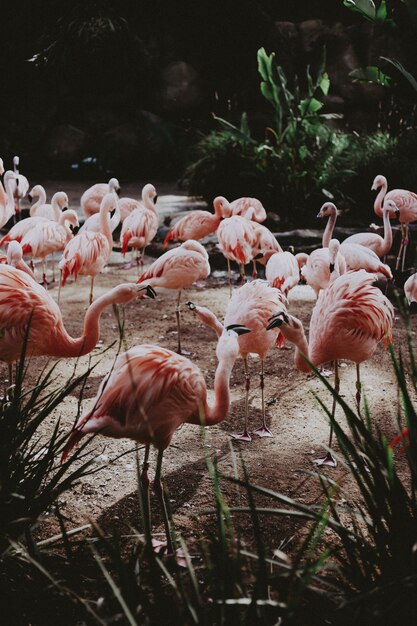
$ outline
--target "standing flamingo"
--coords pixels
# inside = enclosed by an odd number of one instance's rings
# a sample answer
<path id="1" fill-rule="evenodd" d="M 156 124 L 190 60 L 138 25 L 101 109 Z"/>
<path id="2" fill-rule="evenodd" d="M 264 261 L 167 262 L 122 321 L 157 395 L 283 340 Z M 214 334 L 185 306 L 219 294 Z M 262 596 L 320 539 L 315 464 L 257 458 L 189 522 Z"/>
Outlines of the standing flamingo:
<path id="1" fill-rule="evenodd" d="M 154 209 L 158 197 L 154 185 L 148 183 L 142 188 L 141 200 L 125 197 L 119 199 L 120 213 L 121 217 L 120 220 L 123 224 L 124 221 L 133 210 L 140 208 L 145 208 L 151 211 Z"/>
<path id="2" fill-rule="evenodd" d="M 299 265 L 295 256 L 286 250 L 285 252 L 274 253 L 269 259 L 266 265 L 265 272 L 266 279 L 272 287 L 279 288 L 286 297 L 289 291 L 299 283 L 300 275 Z"/>
<path id="3" fill-rule="evenodd" d="M 200 243 L 193 240 L 189 240 L 178 247 L 170 250 L 166 252 L 153 262 L 149 268 L 138 278 L 138 283 L 145 283 L 155 287 L 161 287 L 178 290 L 178 295 L 176 309 L 176 316 L 178 335 L 178 353 L 181 354 L 181 335 L 180 312 L 180 303 L 181 291 L 197 281 L 207 278 L 211 271 L 206 250 Z"/>
<path id="4" fill-rule="evenodd" d="M 108 193 L 103 198 L 100 209 L 101 232 L 84 231 L 78 234 L 67 243 L 58 266 L 62 273 L 61 285 L 64 286 L 69 275 L 74 275 L 75 281 L 78 275 L 89 275 L 91 278 L 91 284 L 89 300 L 90 306 L 93 300 L 94 277 L 101 272 L 107 263 L 111 254 L 113 241 L 110 226 L 110 212 L 114 210 L 118 199 L 114 193 Z"/>
<path id="5" fill-rule="evenodd" d="M 301 322 L 296 318 L 280 311 L 270 319 L 267 329 L 279 328 L 285 338 L 295 344 L 296 348 L 294 362 L 299 371 L 310 372 L 310 367 L 306 358 L 315 366 L 331 361 L 335 363 L 335 392 L 339 393 L 338 359 L 346 359 L 355 362 L 357 374 L 356 389 L 356 401 L 360 412 L 361 393 L 360 364 L 370 358 L 374 353 L 379 342 L 385 339 L 389 342 L 394 318 L 394 309 L 390 302 L 374 284 L 375 279 L 373 275 L 362 270 L 355 272 L 349 272 L 339 277 L 326 289 L 321 292 L 312 313 L 308 342 Z M 336 467 L 336 462 L 330 450 L 323 459 L 318 459 L 316 464 L 324 464 Z M 336 397 L 333 401 L 332 417 L 334 418 L 336 403 Z M 333 428 L 331 426 L 329 445 L 330 449 L 332 441 Z"/>
<path id="6" fill-rule="evenodd" d="M 243 217 L 246 219 L 260 223 L 264 221 L 267 217 L 265 209 L 262 204 L 257 198 L 245 197 L 241 197 L 225 205 L 225 211 L 223 216 L 227 218 L 235 215 Z"/>
<path id="7" fill-rule="evenodd" d="M 167 246 L 169 241 L 186 241 L 190 239 L 199 240 L 216 231 L 221 221 L 227 201 L 220 196 L 215 198 L 213 202 L 214 210 L 214 215 L 208 211 L 198 210 L 190 211 L 177 222 L 169 231 L 163 243 L 164 248 Z"/>
<path id="8" fill-rule="evenodd" d="M 6 195 L 6 204 L 0 204 L 0 228 L 3 228 L 15 213 L 15 202 L 13 194 L 13 186 L 15 178 L 14 171 L 8 170 L 4 175 L 3 179 L 4 183 L 4 187 Z"/>
<path id="9" fill-rule="evenodd" d="M 23 259 L 23 253 L 21 245 L 16 241 L 12 241 L 8 246 L 6 255 L 0 253 L 0 264 L 7 264 L 26 273 L 33 279 L 35 279 L 35 275 Z"/>
<path id="10" fill-rule="evenodd" d="M 255 239 L 254 241 L 252 254 L 253 260 L 253 278 L 257 277 L 256 263 L 257 261 L 262 264 L 266 264 L 270 257 L 277 252 L 283 252 L 282 248 L 273 234 L 270 230 L 261 224 L 253 222 L 253 228 Z"/>
<path id="11" fill-rule="evenodd" d="M 96 232 L 101 232 L 101 218 L 100 213 L 95 213 L 86 219 L 81 227 L 78 231 L 80 233 L 85 231 Z M 116 209 L 112 212 L 110 220 L 110 229 L 112 233 L 113 233 L 120 223 L 120 200 L 118 200 L 115 205 Z"/>
<path id="12" fill-rule="evenodd" d="M 396 261 L 396 270 L 398 270 L 402 255 L 402 271 L 404 271 L 405 258 L 408 245 L 409 245 L 409 223 L 417 221 L 417 194 L 408 190 L 400 189 L 393 189 L 387 193 L 388 184 L 385 176 L 379 175 L 375 177 L 371 190 L 380 190 L 375 200 L 374 207 L 374 211 L 378 216 L 382 217 L 382 206 L 387 204 L 388 199 L 394 203 L 390 207 L 390 217 L 397 217 L 401 224 L 401 235 L 402 237 L 400 249 Z"/>
<path id="13" fill-rule="evenodd" d="M 45 263 L 46 258 L 52 253 L 63 251 L 66 245 L 72 238 L 72 233 L 71 228 L 78 226 L 78 220 L 77 213 L 73 210 L 67 210 L 60 215 L 58 222 L 51 220 L 39 222 L 28 232 L 24 236 L 21 241 L 23 254 L 31 256 L 32 258 L 38 258 L 42 260 L 42 280 L 45 287 L 47 286 Z"/>
<path id="14" fill-rule="evenodd" d="M 231 274 L 230 261 L 232 260 L 239 264 L 241 277 L 243 281 L 245 277 L 244 266 L 253 260 L 253 252 L 256 241 L 256 236 L 252 222 L 240 216 L 233 216 L 223 220 L 220 224 L 217 231 L 219 242 L 219 248 L 227 260 L 229 281 L 230 295 L 231 293 Z"/>
<path id="15" fill-rule="evenodd" d="M 245 396 L 245 423 L 243 432 L 233 435 L 233 438 L 246 442 L 251 441 L 251 436 L 248 429 L 250 378 L 248 366 L 248 358 L 250 353 L 258 354 L 261 362 L 260 385 L 261 390 L 262 426 L 255 430 L 254 434 L 263 437 L 273 437 L 266 424 L 264 394 L 264 362 L 268 352 L 275 345 L 279 345 L 279 334 L 271 335 L 266 329 L 267 323 L 273 313 L 279 310 L 286 313 L 286 298 L 278 289 L 270 287 L 264 280 L 256 280 L 245 284 L 235 291 L 229 302 L 225 316 L 223 325 L 207 307 L 199 307 L 190 301 L 187 305 L 200 319 L 203 323 L 213 329 L 219 338 L 224 328 L 232 328 L 236 325 L 241 325 L 250 329 L 251 333 L 239 338 L 239 349 L 244 362 L 246 395 Z"/>
<path id="16" fill-rule="evenodd" d="M 141 249 L 141 260 L 143 266 L 143 261 L 145 249 L 154 238 L 158 229 L 159 221 L 158 213 L 156 212 L 153 199 L 157 198 L 155 187 L 150 184 L 146 186 L 145 198 L 147 198 L 147 205 L 141 205 L 127 216 L 123 222 L 121 232 L 120 238 L 122 245 L 122 255 L 127 252 L 128 247 L 133 247 L 136 251 L 136 256 L 135 262 L 138 267 L 140 258 L 137 255 L 137 251 Z M 126 267 L 131 267 L 131 264 Z"/>
<path id="17" fill-rule="evenodd" d="M 87 218 L 96 213 L 99 213 L 102 201 L 105 195 L 109 193 L 115 193 L 117 196 L 120 192 L 120 188 L 119 181 L 115 178 L 111 178 L 108 183 L 99 183 L 95 184 L 86 190 L 82 195 L 80 200 L 80 204 L 86 218 Z"/>
<path id="18" fill-rule="evenodd" d="M 15 174 L 14 183 L 13 193 L 16 203 L 15 210 L 16 214 L 20 219 L 20 211 L 21 213 L 20 204 L 21 200 L 27 195 L 29 188 L 29 184 L 28 179 L 24 176 L 20 174 L 19 170 L 19 166 L 20 160 L 18 156 L 13 156 L 13 169 Z"/>
<path id="19" fill-rule="evenodd" d="M 250 331 L 241 325 L 225 329 L 218 341 L 216 353 L 218 360 L 214 384 L 215 401 L 213 405 L 208 404 L 206 383 L 201 370 L 187 358 L 162 347 L 151 345 L 139 345 L 118 356 L 110 373 L 101 384 L 91 409 L 81 417 L 71 433 L 63 452 L 62 462 L 66 461 L 68 455 L 85 434 L 94 433 L 117 438 L 128 438 L 146 445 L 141 479 L 144 491 L 145 525 L 146 539 L 151 541 L 151 530 L 148 474 L 150 446 L 154 445 L 158 452 L 154 484 L 160 504 L 167 541 L 168 555 L 174 554 L 161 474 L 164 451 L 169 445 L 176 429 L 184 423 L 208 426 L 217 424 L 225 419 L 230 409 L 230 379 L 232 370 L 239 353 L 238 337 Z"/>

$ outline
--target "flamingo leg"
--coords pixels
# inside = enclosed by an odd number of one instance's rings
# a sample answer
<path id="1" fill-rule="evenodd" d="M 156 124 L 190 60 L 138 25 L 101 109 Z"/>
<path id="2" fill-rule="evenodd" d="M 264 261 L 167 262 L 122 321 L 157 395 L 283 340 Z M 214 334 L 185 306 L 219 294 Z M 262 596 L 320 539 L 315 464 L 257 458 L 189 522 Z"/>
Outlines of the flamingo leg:
<path id="1" fill-rule="evenodd" d="M 181 347 L 181 327 L 180 312 L 181 310 L 180 305 L 181 289 L 178 293 L 178 295 L 177 302 L 175 311 L 176 315 L 177 326 L 178 340 L 177 352 L 178 354 L 182 354 Z"/>
<path id="2" fill-rule="evenodd" d="M 252 276 L 254 280 L 255 279 L 257 278 L 257 273 L 256 260 L 254 259 L 252 260 L 253 266 L 253 272 Z"/>
<path id="3" fill-rule="evenodd" d="M 42 261 L 42 283 L 45 289 L 46 289 L 48 284 L 47 282 L 46 275 L 45 258 L 43 258 Z"/>
<path id="4" fill-rule="evenodd" d="M 245 275 L 245 267 L 243 263 L 242 265 L 241 263 L 240 268 L 241 284 L 245 284 L 246 280 Z"/>
<path id="5" fill-rule="evenodd" d="M 396 270 L 400 269 L 399 268 L 400 261 L 404 245 L 404 227 L 402 222 L 401 225 L 401 243 L 396 261 L 395 271 Z"/>
<path id="6" fill-rule="evenodd" d="M 229 297 L 233 296 L 232 295 L 232 288 L 231 275 L 231 271 L 230 260 L 228 257 L 227 260 L 228 272 L 229 290 Z"/>
<path id="7" fill-rule="evenodd" d="M 325 456 L 321 458 L 313 460 L 315 464 L 320 466 L 322 465 L 326 465 L 330 467 L 337 467 L 337 462 L 330 449 Z M 332 420 L 330 430 L 329 440 L 328 447 L 331 448 L 333 436 L 333 421 L 335 416 L 336 406 L 336 398 L 337 397 L 333 396 L 332 413 Z M 335 386 L 335 391 L 337 395 L 339 393 L 340 385 L 340 380 L 338 370 L 338 362 L 336 359 L 334 362 Z"/>
<path id="8" fill-rule="evenodd" d="M 52 282 L 55 283 L 55 262 L 54 258 L 51 259 L 52 267 Z"/>
<path id="9" fill-rule="evenodd" d="M 172 556 L 174 553 L 173 544 L 171 536 L 169 520 L 167 511 L 165 487 L 163 483 L 161 474 L 163 455 L 163 450 L 158 450 L 157 465 L 155 474 L 154 487 L 160 504 L 164 527 L 167 540 L 167 554 Z"/>
<path id="10" fill-rule="evenodd" d="M 145 452 L 141 475 L 142 495 L 143 516 L 145 539 L 149 547 L 152 545 L 151 528 L 150 501 L 150 496 L 149 485 L 150 483 L 148 474 L 149 462 L 150 444 L 146 444 L 145 448 Z"/>
<path id="11" fill-rule="evenodd" d="M 260 383 L 261 393 L 262 415 L 262 426 L 253 432 L 260 437 L 273 437 L 272 433 L 266 425 L 265 414 L 264 386 L 264 359 L 261 359 L 261 364 Z"/>
<path id="12" fill-rule="evenodd" d="M 361 402 L 361 398 L 362 386 L 360 378 L 360 365 L 358 362 L 356 365 L 357 380 L 356 381 L 356 401 L 358 414 L 361 415 L 361 409 L 360 411 Z"/>
<path id="13" fill-rule="evenodd" d="M 252 439 L 248 431 L 248 425 L 249 403 L 250 379 L 248 368 L 248 363 L 247 358 L 244 358 L 245 382 L 245 420 L 244 431 L 240 433 L 232 434 L 232 438 L 241 441 L 248 442 L 252 440 Z"/>
<path id="14" fill-rule="evenodd" d="M 91 279 L 91 284 L 89 298 L 89 305 L 91 305 L 93 301 L 93 296 L 94 280 L 94 276 L 92 276 Z"/>
<path id="15" fill-rule="evenodd" d="M 405 227 L 405 233 L 403 249 L 402 264 L 402 272 L 404 272 L 405 263 L 406 259 L 407 248 L 409 244 L 409 224 L 407 223 Z"/>
<path id="16" fill-rule="evenodd" d="M 60 300 L 62 284 L 62 270 L 60 270 L 59 286 L 58 293 L 57 303 L 58 305 L 60 304 Z"/>

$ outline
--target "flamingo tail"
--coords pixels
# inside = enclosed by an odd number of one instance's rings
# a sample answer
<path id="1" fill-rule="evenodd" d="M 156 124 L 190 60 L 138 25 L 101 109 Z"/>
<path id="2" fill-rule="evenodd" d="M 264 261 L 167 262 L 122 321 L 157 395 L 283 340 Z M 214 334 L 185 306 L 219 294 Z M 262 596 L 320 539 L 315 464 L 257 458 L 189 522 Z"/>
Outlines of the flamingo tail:
<path id="1" fill-rule="evenodd" d="M 71 433 L 65 446 L 61 458 L 61 464 L 65 463 L 67 459 L 69 454 L 78 444 L 80 440 L 84 437 L 84 433 L 80 430 L 74 429 Z"/>

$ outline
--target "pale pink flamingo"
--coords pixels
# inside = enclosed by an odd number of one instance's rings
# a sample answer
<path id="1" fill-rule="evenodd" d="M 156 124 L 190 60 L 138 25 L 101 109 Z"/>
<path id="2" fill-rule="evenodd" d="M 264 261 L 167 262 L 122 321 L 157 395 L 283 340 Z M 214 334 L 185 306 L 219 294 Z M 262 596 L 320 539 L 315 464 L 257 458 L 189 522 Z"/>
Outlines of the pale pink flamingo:
<path id="1" fill-rule="evenodd" d="M 85 231 L 96 232 L 101 232 L 101 218 L 100 213 L 95 213 L 86 219 L 81 227 L 78 231 L 80 233 Z M 116 207 L 111 216 L 110 221 L 110 229 L 112 233 L 113 233 L 120 223 L 120 200 L 117 200 L 115 207 Z"/>
<path id="2" fill-rule="evenodd" d="M 80 419 L 70 434 L 62 456 L 62 462 L 66 461 L 68 455 L 85 434 L 94 433 L 116 438 L 128 438 L 146 445 L 141 479 L 144 491 L 145 525 L 145 537 L 152 547 L 148 475 L 150 446 L 154 445 L 158 452 L 154 485 L 160 504 L 167 541 L 168 555 L 174 554 L 161 472 L 164 451 L 169 446 L 176 429 L 185 423 L 208 426 L 218 424 L 226 418 L 230 408 L 230 379 L 232 370 L 239 353 L 238 337 L 250 331 L 240 325 L 224 331 L 218 341 L 216 353 L 218 360 L 214 383 L 215 403 L 209 406 L 205 379 L 200 369 L 187 358 L 162 347 L 151 345 L 139 345 L 118 356 L 110 373 L 102 382 L 90 409 Z"/>
<path id="3" fill-rule="evenodd" d="M 178 290 L 178 294 L 176 308 L 176 316 L 178 335 L 178 353 L 181 354 L 181 339 L 180 306 L 181 291 L 197 281 L 207 278 L 211 272 L 207 252 L 201 244 L 193 240 L 189 240 L 181 245 L 166 252 L 153 262 L 149 268 L 138 278 L 138 283 L 145 283 L 155 287 L 161 287 Z"/>
<path id="4" fill-rule="evenodd" d="M 132 283 L 121 284 L 100 297 L 90 306 L 85 315 L 83 333 L 79 338 L 73 338 L 67 332 L 63 324 L 61 312 L 58 305 L 45 289 L 29 276 L 23 272 L 8 265 L 0 265 L 0 327 L 2 331 L 2 338 L 0 344 L 0 360 L 10 365 L 20 358 L 24 343 L 27 339 L 26 352 L 27 357 L 44 355 L 59 358 L 78 357 L 93 351 L 99 338 L 100 330 L 99 324 L 102 311 L 111 304 L 124 304 L 140 296 L 155 297 L 154 291 Z"/>
<path id="5" fill-rule="evenodd" d="M 114 192 L 117 196 L 120 192 L 120 188 L 119 181 L 115 178 L 111 178 L 108 183 L 98 183 L 87 189 L 82 195 L 80 200 L 80 204 L 86 218 L 100 211 L 101 203 L 105 195 Z"/>
<path id="6" fill-rule="evenodd" d="M 7 264 L 26 273 L 33 279 L 35 279 L 35 276 L 32 270 L 26 263 L 23 259 L 23 253 L 21 245 L 17 241 L 13 241 L 9 243 L 7 249 L 7 253 L 5 254 L 0 253 L 0 264 Z"/>
<path id="7" fill-rule="evenodd" d="M 139 260 L 143 263 L 144 254 L 146 248 L 156 235 L 159 224 L 159 217 L 154 205 L 157 197 L 155 187 L 149 184 L 144 187 L 143 193 L 146 200 L 146 205 L 142 204 L 128 215 L 123 221 L 120 238 L 122 246 L 122 255 L 126 254 L 128 248 L 130 247 L 136 250 L 135 264 L 139 267 Z M 139 250 L 141 250 L 140 260 L 137 255 Z M 132 268 L 131 264 L 124 268 Z"/>
<path id="8" fill-rule="evenodd" d="M 0 158 L 0 207 L 2 206 L 6 206 L 7 202 L 7 196 L 5 190 L 3 186 L 2 179 L 5 171 L 4 167 L 4 163 L 2 158 Z"/>
<path id="9" fill-rule="evenodd" d="M 276 252 L 283 252 L 282 248 L 273 234 L 270 230 L 261 224 L 253 222 L 253 229 L 255 237 L 252 254 L 253 258 L 253 276 L 255 279 L 257 275 L 256 264 L 257 261 L 262 264 L 266 264 L 269 258 Z"/>
<path id="10" fill-rule="evenodd" d="M 31 217 L 43 217 L 49 220 L 58 221 L 62 212 L 68 209 L 69 203 L 68 195 L 64 191 L 59 191 L 54 194 L 51 200 L 51 204 L 46 203 L 46 193 L 42 185 L 35 185 L 29 193 L 29 198 L 37 197 L 38 199 L 30 208 L 29 213 Z"/>
<path id="11" fill-rule="evenodd" d="M 266 220 L 267 215 L 265 209 L 262 204 L 257 198 L 245 197 L 241 197 L 225 205 L 225 210 L 223 215 L 225 218 L 234 216 L 235 215 L 243 217 L 246 219 L 260 223 Z"/>
<path id="12" fill-rule="evenodd" d="M 331 280 L 331 271 L 330 266 L 332 262 L 329 248 L 320 248 L 313 251 L 308 257 L 307 263 L 301 268 L 301 275 L 309 286 L 315 291 L 316 295 L 318 295 L 320 291 L 327 288 Z M 346 265 L 339 254 L 337 258 L 338 270 L 338 275 L 343 273 L 344 266 Z"/>
<path id="13" fill-rule="evenodd" d="M 6 203 L 0 205 L 0 228 L 3 228 L 7 223 L 15 214 L 15 200 L 13 194 L 13 186 L 15 178 L 14 171 L 8 170 L 4 175 L 3 180 L 4 188 L 6 196 Z"/>
<path id="14" fill-rule="evenodd" d="M 246 395 L 245 396 L 245 422 L 243 432 L 231 436 L 236 439 L 247 442 L 252 440 L 248 429 L 250 377 L 248 366 L 248 358 L 250 353 L 258 354 L 261 362 L 260 383 L 261 390 L 262 426 L 255 430 L 254 434 L 263 437 L 273 437 L 266 424 L 264 394 L 264 362 L 268 352 L 275 345 L 280 345 L 280 332 L 272 336 L 266 329 L 267 323 L 272 314 L 280 310 L 286 313 L 286 298 L 278 289 L 270 287 L 264 280 L 255 280 L 235 290 L 227 308 L 223 325 L 208 308 L 196 306 L 193 302 L 188 302 L 187 306 L 196 314 L 203 323 L 213 329 L 219 338 L 224 328 L 232 328 L 236 325 L 247 327 L 251 332 L 247 335 L 239 337 L 239 350 L 244 362 Z"/>
<path id="15" fill-rule="evenodd" d="M 9 231 L 0 241 L 0 246 L 7 246 L 11 241 L 15 241 L 20 242 L 26 234 L 38 224 L 48 222 L 47 218 L 43 217 L 30 217 L 22 220 L 13 226 Z"/>
<path id="16" fill-rule="evenodd" d="M 372 357 L 379 342 L 391 340 L 391 331 L 394 318 L 394 309 L 390 302 L 374 284 L 375 276 L 362 270 L 354 272 L 349 272 L 339 277 L 326 289 L 321 292 L 312 313 L 310 322 L 309 343 L 306 338 L 302 323 L 296 318 L 280 311 L 271 318 L 268 329 L 279 328 L 283 335 L 296 346 L 294 362 L 299 371 L 310 372 L 306 357 L 314 367 L 332 360 L 335 365 L 335 391 L 339 392 L 338 359 L 345 359 L 355 362 L 357 374 L 356 389 L 356 401 L 360 412 L 361 393 L 360 364 Z M 318 459 L 316 463 L 335 466 L 336 462 L 330 451 L 323 459 Z M 331 448 L 333 428 L 331 428 L 328 447 Z M 336 401 L 334 397 L 332 415 L 334 419 Z"/>
<path id="17" fill-rule="evenodd" d="M 299 265 L 295 256 L 286 250 L 285 252 L 274 253 L 269 259 L 266 265 L 265 272 L 266 280 L 272 285 L 270 286 L 280 289 L 287 297 L 289 290 L 299 284 L 300 276 Z"/>
<path id="18" fill-rule="evenodd" d="M 77 213 L 73 210 L 68 210 L 60 214 L 58 222 L 51 220 L 39 222 L 28 232 L 24 236 L 21 241 L 22 250 L 24 255 L 28 255 L 33 259 L 42 259 L 42 281 L 44 286 L 47 286 L 45 263 L 47 257 L 51 254 L 62 251 L 73 236 L 72 229 L 78 226 L 78 220 Z"/>
<path id="19" fill-rule="evenodd" d="M 402 272 L 404 269 L 406 251 L 409 241 L 409 223 L 417 221 L 417 194 L 411 191 L 402 189 L 394 189 L 388 192 L 387 191 L 388 186 L 386 177 L 378 174 L 375 178 L 371 190 L 380 190 L 374 202 L 374 211 L 378 216 L 382 217 L 382 206 L 385 206 L 389 199 L 393 204 L 389 205 L 391 218 L 397 217 L 401 224 L 401 230 L 402 240 L 396 263 L 396 270 L 398 270 L 402 254 Z"/>
<path id="20" fill-rule="evenodd" d="M 417 273 L 413 273 L 407 280 L 404 285 L 404 289 L 405 295 L 410 306 L 414 303 L 417 303 Z"/>
<path id="21" fill-rule="evenodd" d="M 220 250 L 227 260 L 230 292 L 231 295 L 231 275 L 230 260 L 234 261 L 239 264 L 241 277 L 243 281 L 245 278 L 245 271 L 244 266 L 253 260 L 253 253 L 256 240 L 256 234 L 253 227 L 254 223 L 240 216 L 233 216 L 223 220 L 218 227 L 217 232 Z"/>
<path id="22" fill-rule="evenodd" d="M 58 266 L 62 273 L 61 276 L 60 286 L 64 286 L 68 277 L 73 274 L 75 281 L 79 275 L 89 275 L 91 278 L 91 286 L 89 300 L 90 306 L 93 300 L 93 289 L 95 276 L 103 270 L 109 259 L 111 254 L 113 242 L 112 235 L 110 228 L 110 212 L 115 209 L 117 201 L 117 196 L 111 192 L 104 196 L 100 208 L 101 228 L 101 232 L 84 231 L 78 234 L 67 243 Z"/>
<path id="23" fill-rule="evenodd" d="M 190 211 L 177 222 L 169 231 L 163 243 L 164 248 L 168 245 L 169 241 L 186 241 L 190 239 L 199 240 L 216 231 L 223 217 L 223 213 L 225 204 L 225 199 L 220 196 L 215 198 L 213 202 L 214 210 L 214 215 L 208 211 L 198 210 Z"/>
<path id="24" fill-rule="evenodd" d="M 300 272 L 301 274 L 301 269 L 305 266 L 308 260 L 309 255 L 306 253 L 302 252 L 296 254 L 295 257 L 297 261 Z"/>
<path id="25" fill-rule="evenodd" d="M 151 211 L 155 211 L 155 206 L 158 197 L 154 185 L 149 183 L 143 186 L 141 196 L 141 200 L 125 197 L 119 198 L 120 214 L 120 220 L 122 224 L 124 221 L 131 212 L 139 208 L 145 208 Z"/>
<path id="26" fill-rule="evenodd" d="M 20 211 L 21 213 L 20 204 L 21 200 L 26 196 L 29 190 L 29 184 L 28 180 L 25 176 L 20 174 L 19 169 L 20 158 L 16 155 L 13 159 L 13 167 L 15 175 L 13 193 L 16 203 L 15 208 L 15 212 L 20 220 Z"/>

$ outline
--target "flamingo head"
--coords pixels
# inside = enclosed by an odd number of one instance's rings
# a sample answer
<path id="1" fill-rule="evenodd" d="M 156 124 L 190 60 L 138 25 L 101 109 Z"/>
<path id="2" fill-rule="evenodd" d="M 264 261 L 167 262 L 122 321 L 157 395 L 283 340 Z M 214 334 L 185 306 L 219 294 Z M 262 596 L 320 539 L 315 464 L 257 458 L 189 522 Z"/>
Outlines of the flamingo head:
<path id="1" fill-rule="evenodd" d="M 156 204 L 158 196 L 155 188 L 153 184 L 148 183 L 143 187 L 142 192 L 142 199 L 144 202 L 147 198 L 149 199 L 155 204 Z"/>
<path id="2" fill-rule="evenodd" d="M 413 273 L 407 280 L 404 285 L 404 292 L 411 311 L 415 312 L 415 308 L 417 304 L 417 273 Z"/>
<path id="3" fill-rule="evenodd" d="M 266 329 L 270 330 L 278 328 L 285 338 L 294 343 L 299 339 L 300 335 L 304 335 L 304 329 L 301 321 L 293 316 L 289 315 L 284 311 L 279 311 L 278 313 L 269 318 L 269 322 Z"/>
<path id="4" fill-rule="evenodd" d="M 117 193 L 115 194 L 120 195 L 121 189 L 118 179 L 114 178 L 111 178 L 108 183 L 109 191 L 110 192 Z"/>
<path id="5" fill-rule="evenodd" d="M 317 218 L 322 218 L 337 214 L 337 209 L 334 203 L 330 202 L 325 202 L 322 206 L 317 216 Z"/>
<path id="6" fill-rule="evenodd" d="M 2 176 L 3 175 L 5 170 L 4 167 L 3 159 L 0 158 L 0 176 Z"/>
<path id="7" fill-rule="evenodd" d="M 381 175 L 377 175 L 374 180 L 371 189 L 375 191 L 382 187 L 387 187 L 387 180 L 385 176 Z"/>
<path id="8" fill-rule="evenodd" d="M 19 242 L 13 240 L 9 242 L 7 249 L 7 261 L 9 265 L 16 265 L 21 261 L 23 257 L 23 253 L 22 248 Z"/>
<path id="9" fill-rule="evenodd" d="M 34 197 L 40 197 L 44 192 L 44 187 L 43 189 L 42 185 L 35 185 L 30 191 L 28 194 L 28 198 L 30 202 L 32 202 Z"/>
<path id="10" fill-rule="evenodd" d="M 193 302 L 189 301 L 187 303 L 186 301 L 186 306 L 188 307 L 190 311 L 194 311 L 196 310 L 196 306 Z"/>
<path id="11" fill-rule="evenodd" d="M 147 297 L 153 299 L 156 297 L 156 292 L 150 285 L 146 285 L 134 283 L 125 283 L 121 284 L 114 288 L 113 292 L 112 299 L 116 304 L 125 304 L 137 298 Z"/>
<path id="12" fill-rule="evenodd" d="M 52 205 L 55 202 L 62 211 L 66 211 L 69 207 L 69 200 L 68 196 L 65 192 L 61 191 L 57 192 L 56 192 L 52 198 L 51 203 Z"/>
<path id="13" fill-rule="evenodd" d="M 213 206 L 216 214 L 221 215 L 222 218 L 226 218 L 230 217 L 232 213 L 232 208 L 231 210 L 230 204 L 226 198 L 222 196 L 216 196 L 213 201 Z"/>
<path id="14" fill-rule="evenodd" d="M 216 355 L 219 361 L 224 360 L 228 360 L 232 365 L 239 355 L 240 351 L 238 339 L 242 335 L 251 332 L 247 327 L 239 324 L 232 324 L 225 328 L 219 338 L 216 350 Z"/>
<path id="15" fill-rule="evenodd" d="M 68 223 L 72 231 L 74 228 L 79 226 L 79 223 L 77 214 L 75 210 L 69 209 L 67 210 L 61 214 L 59 222 L 62 224 Z"/>
<path id="16" fill-rule="evenodd" d="M 396 217 L 395 218 L 399 219 L 400 215 L 400 211 L 397 206 L 395 202 L 391 199 L 387 199 L 384 203 L 383 207 L 383 211 L 388 210 L 390 218 Z"/>

